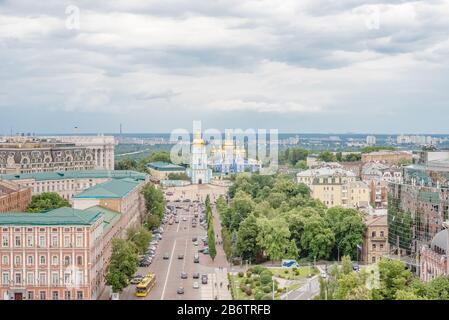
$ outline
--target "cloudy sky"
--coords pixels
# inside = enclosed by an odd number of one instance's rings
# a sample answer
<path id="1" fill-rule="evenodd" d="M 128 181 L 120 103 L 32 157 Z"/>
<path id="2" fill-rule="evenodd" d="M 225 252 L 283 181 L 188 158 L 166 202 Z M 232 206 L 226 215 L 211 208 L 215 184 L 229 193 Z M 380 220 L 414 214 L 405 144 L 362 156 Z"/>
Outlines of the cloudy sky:
<path id="1" fill-rule="evenodd" d="M 175 128 L 192 128 L 192 120 L 201 120 L 206 128 L 277 128 L 282 132 L 449 133 L 449 0 L 406 1 L 402 0 L 130 0 L 123 1 L 101 0 L 64 1 L 0 0 L 0 134 L 15 132 L 72 132 L 75 125 L 82 132 L 117 132 L 122 122 L 124 132 L 167 132 Z"/>

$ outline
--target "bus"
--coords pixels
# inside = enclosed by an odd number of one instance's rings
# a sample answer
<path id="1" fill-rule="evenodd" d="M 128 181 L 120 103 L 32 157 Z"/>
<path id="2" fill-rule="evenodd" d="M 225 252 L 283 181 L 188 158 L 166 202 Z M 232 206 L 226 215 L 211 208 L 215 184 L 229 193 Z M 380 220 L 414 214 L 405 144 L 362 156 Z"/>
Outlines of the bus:
<path id="1" fill-rule="evenodd" d="M 151 290 L 154 286 L 156 281 L 156 277 L 154 273 L 150 272 L 143 279 L 137 286 L 136 284 L 136 294 L 134 294 L 138 297 L 146 297 Z"/>

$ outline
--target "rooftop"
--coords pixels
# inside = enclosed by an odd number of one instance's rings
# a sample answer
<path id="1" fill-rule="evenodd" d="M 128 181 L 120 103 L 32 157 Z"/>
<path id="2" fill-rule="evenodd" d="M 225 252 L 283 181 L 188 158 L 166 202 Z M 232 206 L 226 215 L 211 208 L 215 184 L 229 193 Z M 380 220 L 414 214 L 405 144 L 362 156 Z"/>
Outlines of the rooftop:
<path id="1" fill-rule="evenodd" d="M 0 225 L 76 225 L 91 225 L 101 217 L 101 212 L 97 210 L 93 210 L 88 212 L 67 207 L 64 207 L 46 212 L 38 213 L 25 213 L 21 212 L 15 213 L 4 213 L 0 214 Z"/>
<path id="2" fill-rule="evenodd" d="M 107 230 L 113 226 L 117 221 L 120 217 L 120 213 L 115 211 L 104 208 L 100 206 L 95 206 L 84 210 L 82 214 L 89 213 L 87 214 L 92 213 L 99 212 L 104 215 L 103 227 L 104 225 L 104 230 Z"/>
<path id="3" fill-rule="evenodd" d="M 120 199 L 123 198 L 138 186 L 142 181 L 138 179 L 125 178 L 123 179 L 114 179 L 110 181 L 95 185 L 78 194 L 73 197 L 74 199 L 87 198 L 97 199 L 101 198 L 105 198 L 109 199 L 114 198 Z"/>
<path id="4" fill-rule="evenodd" d="M 387 226 L 388 222 L 388 218 L 387 215 L 382 215 L 378 216 L 374 215 L 369 215 L 371 216 L 366 217 L 365 222 L 366 226 Z"/>
<path id="5" fill-rule="evenodd" d="M 178 165 L 166 162 L 159 161 L 157 162 L 152 162 L 147 164 L 146 166 L 149 168 L 160 171 L 185 171 L 186 169 L 185 167 Z"/>
<path id="6" fill-rule="evenodd" d="M 4 174 L 0 175 L 0 180 L 30 180 L 40 181 L 51 180 L 74 179 L 79 179 L 86 178 L 84 179 L 95 178 L 103 178 L 120 179 L 127 178 L 140 179 L 144 180 L 148 174 L 129 170 L 86 170 L 84 171 L 68 171 L 46 172 L 29 173 L 13 174 Z"/>
<path id="7" fill-rule="evenodd" d="M 312 169 L 306 170 L 298 173 L 297 176 L 300 177 L 307 177 L 311 176 L 316 177 L 339 176 L 354 177 L 357 176 L 351 171 L 340 168 L 322 167 L 323 168 Z"/>

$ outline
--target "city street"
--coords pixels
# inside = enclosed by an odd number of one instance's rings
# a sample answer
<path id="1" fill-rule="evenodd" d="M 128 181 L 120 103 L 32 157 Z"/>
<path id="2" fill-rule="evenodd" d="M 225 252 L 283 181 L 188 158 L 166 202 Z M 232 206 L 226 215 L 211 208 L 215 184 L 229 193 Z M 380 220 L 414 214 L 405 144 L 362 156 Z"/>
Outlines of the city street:
<path id="1" fill-rule="evenodd" d="M 191 221 L 200 203 L 186 202 L 168 202 L 168 205 L 175 205 L 179 223 L 167 224 L 163 226 L 164 230 L 163 237 L 159 242 L 152 264 L 146 268 L 139 267 L 136 274 L 144 275 L 150 272 L 156 273 L 156 284 L 146 298 L 135 298 L 135 285 L 129 285 L 120 295 L 121 300 L 129 299 L 170 300 L 184 299 L 191 300 L 231 299 L 227 286 L 227 264 L 222 247 L 217 245 L 217 254 L 214 263 L 209 255 L 197 252 L 203 246 L 201 238 L 207 236 L 207 232 L 199 223 L 193 228 Z M 175 190 L 178 188 L 170 188 L 174 195 L 170 199 L 184 199 L 195 198 L 197 190 Z M 215 212 L 214 217 L 215 234 L 220 235 L 220 225 L 218 217 Z M 202 284 L 200 278 L 204 274 L 208 274 L 208 284 Z M 200 263 L 194 263 L 194 253 L 199 253 Z M 200 279 L 192 279 L 193 272 L 199 272 Z M 177 294 L 178 287 L 184 287 L 184 294 Z M 187 272 L 187 279 L 181 279 L 181 272 Z M 194 246 L 193 237 L 198 237 L 198 246 Z M 198 289 L 193 288 L 193 282 L 200 284 Z M 164 261 L 163 257 L 167 252 L 170 258 Z M 178 255 L 183 255 L 183 259 L 178 259 Z M 205 193 L 200 195 L 205 199 Z M 211 194 L 211 199 L 216 197 Z M 202 214 L 200 209 L 197 214 Z"/>

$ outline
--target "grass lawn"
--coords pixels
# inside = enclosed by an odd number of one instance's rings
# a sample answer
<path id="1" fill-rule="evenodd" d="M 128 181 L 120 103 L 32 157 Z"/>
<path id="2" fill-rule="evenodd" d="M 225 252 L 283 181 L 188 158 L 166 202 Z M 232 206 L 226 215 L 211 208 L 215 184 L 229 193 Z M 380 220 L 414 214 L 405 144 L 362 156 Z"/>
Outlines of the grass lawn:
<path id="1" fill-rule="evenodd" d="M 318 273 L 318 271 L 315 267 L 308 267 L 292 268 L 269 268 L 270 271 L 272 271 L 273 275 L 280 278 L 290 280 L 301 280 L 306 278 L 310 275 L 314 275 Z"/>

